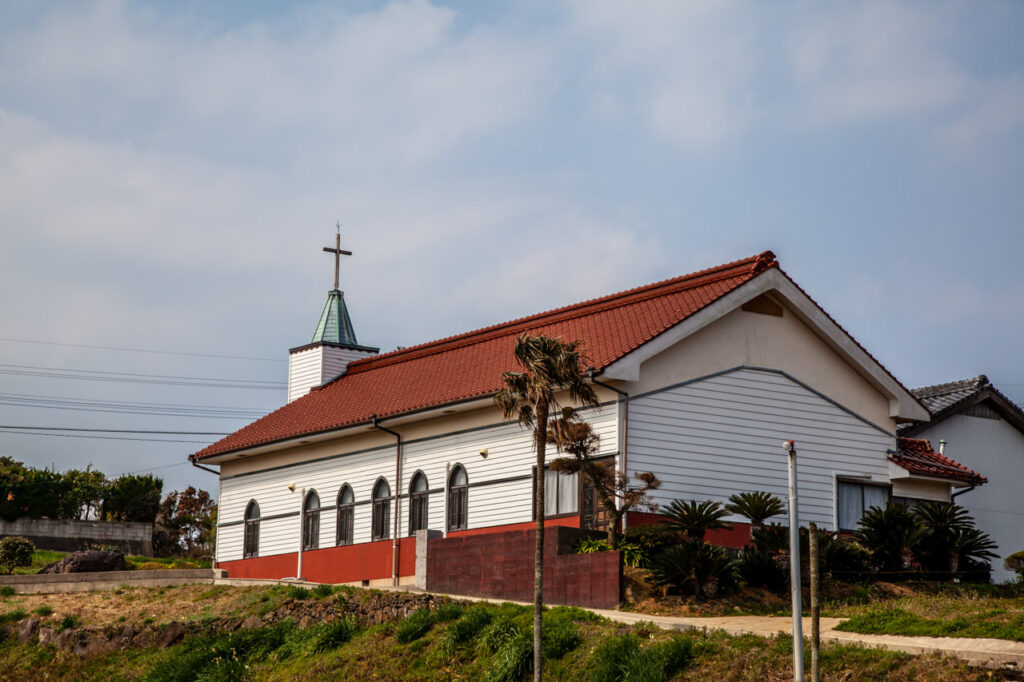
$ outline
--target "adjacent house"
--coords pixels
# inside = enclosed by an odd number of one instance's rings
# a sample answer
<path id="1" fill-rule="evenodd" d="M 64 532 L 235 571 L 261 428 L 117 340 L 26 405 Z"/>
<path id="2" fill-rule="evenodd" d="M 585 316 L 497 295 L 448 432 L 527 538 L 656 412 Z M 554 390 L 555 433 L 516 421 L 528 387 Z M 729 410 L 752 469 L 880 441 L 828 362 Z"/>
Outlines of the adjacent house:
<path id="1" fill-rule="evenodd" d="M 675 278 L 388 353 L 357 343 L 341 291 L 332 290 L 312 341 L 291 351 L 288 404 L 191 456 L 194 462 L 220 467 L 217 561 L 231 576 L 277 578 L 300 575 L 313 581 L 382 584 L 413 582 L 425 530 L 449 539 L 531 528 L 533 477 L 546 476 L 547 525 L 600 528 L 604 520 L 585 484 L 575 476 L 536 470 L 530 433 L 503 418 L 492 402 L 504 371 L 514 369 L 513 343 L 522 332 L 582 341 L 601 406 L 582 413 L 600 436 L 600 456 L 623 473 L 654 472 L 663 483 L 654 497 L 659 504 L 678 498 L 726 500 L 733 492 L 763 490 L 785 497 L 788 480 L 783 440 L 797 441 L 801 523 L 812 521 L 825 528 L 853 529 L 865 509 L 893 498 L 949 500 L 952 490 L 982 483 L 982 476 L 935 452 L 924 441 L 897 439 L 898 427 L 928 421 L 928 409 L 782 270 L 771 251 Z M 738 546 L 750 536 L 742 518 L 734 530 L 716 540 Z M 627 526 L 651 522 L 651 515 L 636 511 L 624 519 Z M 488 549 L 497 562 L 508 548 L 499 543 Z"/>
<path id="2" fill-rule="evenodd" d="M 1012 580 L 1016 574 L 1003 568 L 1003 560 L 1009 555 L 1024 549 L 1024 502 L 1021 495 L 1024 490 L 1024 411 L 993 386 L 985 375 L 975 378 L 916 389 L 912 391 L 932 413 L 931 421 L 905 425 L 900 431 L 901 435 L 922 437 L 938 443 L 940 451 L 985 474 L 988 482 L 984 490 L 958 496 L 955 500 L 971 512 L 979 528 L 987 532 L 998 545 L 999 558 L 993 561 L 993 581 Z"/>

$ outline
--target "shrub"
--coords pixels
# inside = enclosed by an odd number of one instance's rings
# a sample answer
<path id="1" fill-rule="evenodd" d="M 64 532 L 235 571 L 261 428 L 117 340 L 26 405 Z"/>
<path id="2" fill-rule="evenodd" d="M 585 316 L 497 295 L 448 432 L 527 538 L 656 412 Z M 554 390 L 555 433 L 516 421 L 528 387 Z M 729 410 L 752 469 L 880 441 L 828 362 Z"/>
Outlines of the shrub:
<path id="1" fill-rule="evenodd" d="M 612 546 L 607 540 L 602 538 L 584 537 L 577 544 L 575 548 L 575 553 L 580 554 L 587 554 L 612 550 Z"/>
<path id="2" fill-rule="evenodd" d="M 15 590 L 14 590 L 13 586 L 7 585 L 3 585 L 5 586 L 0 586 L 0 596 L 11 596 L 15 594 Z"/>
<path id="3" fill-rule="evenodd" d="M 691 500 L 686 501 L 674 500 L 661 513 L 665 524 L 684 533 L 689 540 L 700 541 L 704 540 L 707 531 L 719 529 L 732 529 L 732 524 L 722 520 L 730 513 L 718 502 L 709 500 L 702 502 Z"/>
<path id="4" fill-rule="evenodd" d="M 483 644 L 492 652 L 497 652 L 507 642 L 513 639 L 521 634 L 521 629 L 508 614 L 503 614 L 494 619 L 485 631 L 483 637 Z"/>
<path id="5" fill-rule="evenodd" d="M 331 596 L 334 592 L 334 586 L 324 583 L 316 585 L 311 591 L 313 596 L 319 599 Z"/>
<path id="6" fill-rule="evenodd" d="M 466 610 L 448 629 L 448 635 L 455 644 L 461 644 L 472 639 L 478 634 L 491 622 L 492 616 L 488 609 L 477 606 Z"/>
<path id="7" fill-rule="evenodd" d="M 288 585 L 285 591 L 286 597 L 292 599 L 301 601 L 309 599 L 312 593 L 310 589 L 297 585 Z"/>
<path id="8" fill-rule="evenodd" d="M 59 626 L 60 630 L 74 629 L 81 625 L 81 620 L 76 616 L 72 614 L 67 614 L 61 619 Z"/>
<path id="9" fill-rule="evenodd" d="M 877 570 L 889 575 L 885 577 L 898 579 L 914 568 L 913 548 L 918 544 L 922 531 L 918 518 L 908 509 L 901 505 L 889 505 L 885 507 L 872 507 L 863 516 L 859 522 L 860 527 L 856 534 L 857 539 L 870 553 L 872 563 Z"/>
<path id="10" fill-rule="evenodd" d="M 639 648 L 639 640 L 634 634 L 624 634 L 610 637 L 598 646 L 594 651 L 591 657 L 592 670 L 591 677 L 592 682 L 617 682 L 622 679 L 621 663 L 630 659 Z"/>
<path id="11" fill-rule="evenodd" d="M 788 586 L 789 579 L 786 571 L 772 555 L 754 546 L 748 546 L 741 549 L 738 565 L 738 571 L 743 582 L 752 587 L 762 587 L 777 593 L 785 592 Z"/>
<path id="12" fill-rule="evenodd" d="M 462 608 L 458 603 L 447 601 L 436 607 L 435 616 L 439 622 L 445 622 L 458 619 L 462 614 Z"/>
<path id="13" fill-rule="evenodd" d="M 435 622 L 435 615 L 429 609 L 421 608 L 416 610 L 402 621 L 398 626 L 396 633 L 396 638 L 399 643 L 406 644 L 420 638 L 428 632 Z"/>
<path id="14" fill-rule="evenodd" d="M 35 549 L 34 544 L 29 540 L 23 537 L 15 536 L 11 536 L 0 539 L 0 564 L 6 572 L 10 572 L 17 568 L 30 566 L 32 563 L 32 555 Z"/>
<path id="15" fill-rule="evenodd" d="M 0 624 L 17 622 L 26 616 L 27 612 L 23 609 L 16 609 L 14 610 L 0 614 Z"/>
<path id="16" fill-rule="evenodd" d="M 693 641 L 687 637 L 677 636 L 660 643 L 641 648 L 639 639 L 634 635 L 628 634 L 609 638 L 595 650 L 591 660 L 595 669 L 590 678 L 596 682 L 621 682 L 630 681 L 657 682 L 670 679 L 693 660 Z"/>
<path id="17" fill-rule="evenodd" d="M 659 584 L 670 586 L 681 592 L 689 592 L 698 597 L 711 597 L 737 588 L 737 563 L 725 548 L 711 545 L 703 542 L 685 542 L 663 552 L 655 558 L 652 567 L 652 575 Z"/>
<path id="18" fill-rule="evenodd" d="M 646 550 L 653 556 L 670 546 L 677 544 L 684 539 L 683 534 L 676 529 L 657 524 L 630 527 L 623 533 L 622 542 L 637 545 Z"/>
<path id="19" fill-rule="evenodd" d="M 162 563 L 154 561 L 147 561 L 149 562 L 144 562 L 137 565 L 137 570 L 141 570 L 145 571 L 152 570 L 164 570 L 168 568 L 168 566 Z"/>
<path id="20" fill-rule="evenodd" d="M 1018 582 L 1024 585 L 1024 550 L 1010 555 L 1004 561 L 1004 566 L 1005 570 L 1014 571 L 1017 575 Z"/>
<path id="21" fill-rule="evenodd" d="M 543 615 L 542 643 L 542 650 L 545 658 L 560 659 L 578 647 L 582 640 L 579 630 L 573 620 L 571 612 L 556 610 L 550 610 Z"/>
<path id="22" fill-rule="evenodd" d="M 491 682 L 515 682 L 522 679 L 533 667 L 533 649 L 532 634 L 528 632 L 520 632 L 514 636 L 507 639 L 495 653 L 491 669 L 487 678 Z"/>
<path id="23" fill-rule="evenodd" d="M 730 496 L 726 509 L 730 512 L 744 517 L 751 521 L 753 527 L 763 526 L 765 520 L 770 517 L 780 515 L 785 512 L 785 507 L 781 499 L 764 491 L 757 491 L 753 492 L 744 492 Z"/>

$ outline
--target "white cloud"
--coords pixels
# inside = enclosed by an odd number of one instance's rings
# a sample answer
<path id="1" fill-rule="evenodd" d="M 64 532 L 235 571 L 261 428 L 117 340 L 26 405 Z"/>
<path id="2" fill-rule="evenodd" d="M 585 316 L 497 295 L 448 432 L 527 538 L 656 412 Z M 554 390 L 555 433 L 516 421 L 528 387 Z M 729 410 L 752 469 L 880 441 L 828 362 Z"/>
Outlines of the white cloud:
<path id="1" fill-rule="evenodd" d="M 173 130 L 141 128 L 145 136 L 157 140 L 163 131 L 178 143 L 194 140 L 197 146 L 230 145 L 236 154 L 258 141 L 274 149 L 276 141 L 285 140 L 291 154 L 315 155 L 328 162 L 331 156 L 367 166 L 428 161 L 468 139 L 500 129 L 530 114 L 545 86 L 546 56 L 539 45 L 522 43 L 481 26 L 464 32 L 455 27 L 456 12 L 418 0 L 391 3 L 377 10 L 354 15 L 330 9 L 296 12 L 295 29 L 289 32 L 253 23 L 217 33 L 203 25 L 139 10 L 117 3 L 99 3 L 72 13 L 54 13 L 33 30 L 6 40 L 0 58 L 8 67 L 0 83 L 11 89 L 30 87 L 56 107 L 73 108 L 105 129 L 124 128 L 131 135 L 137 119 L 167 123 Z"/>
<path id="2" fill-rule="evenodd" d="M 953 15 L 940 6 L 914 7 L 885 2 L 871 2 L 837 6 L 794 28 L 788 38 L 789 57 L 798 89 L 797 105 L 805 118 L 819 124 L 830 125 L 932 112 L 954 104 L 963 98 L 969 87 L 970 77 L 947 53 L 956 25 Z"/>
<path id="3" fill-rule="evenodd" d="M 748 5 L 737 2 L 672 2 L 626 3 L 613 0 L 571 1 L 570 34 L 587 39 L 595 55 L 590 80 L 595 109 L 604 112 L 619 110 L 627 117 L 639 108 L 656 134 L 686 149 L 708 148 L 745 131 L 753 114 L 750 93 L 756 69 L 755 24 Z M 626 98 L 615 107 L 616 98 Z"/>

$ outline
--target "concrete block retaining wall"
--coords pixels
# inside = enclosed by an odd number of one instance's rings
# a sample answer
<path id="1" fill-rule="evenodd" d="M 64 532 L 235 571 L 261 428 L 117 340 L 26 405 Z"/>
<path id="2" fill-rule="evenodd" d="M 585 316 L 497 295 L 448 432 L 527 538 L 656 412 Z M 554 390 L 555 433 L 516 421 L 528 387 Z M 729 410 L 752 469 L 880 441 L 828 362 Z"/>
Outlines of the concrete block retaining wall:
<path id="1" fill-rule="evenodd" d="M 152 556 L 152 542 L 153 524 L 134 522 L 114 522 L 44 519 L 19 518 L 14 521 L 0 521 L 0 537 L 19 536 L 29 539 L 40 549 L 69 552 L 82 550 L 99 545 L 114 547 L 126 553 Z"/>
<path id="2" fill-rule="evenodd" d="M 535 531 L 522 530 L 497 533 L 429 539 L 427 553 L 421 562 L 426 568 L 426 576 L 417 575 L 417 582 L 422 581 L 428 591 L 529 602 L 533 600 Z M 544 603 L 611 609 L 617 608 L 620 602 L 622 579 L 621 552 L 613 551 L 577 555 L 572 551 L 580 538 L 594 533 L 574 528 L 548 527 L 545 534 L 544 561 Z"/>

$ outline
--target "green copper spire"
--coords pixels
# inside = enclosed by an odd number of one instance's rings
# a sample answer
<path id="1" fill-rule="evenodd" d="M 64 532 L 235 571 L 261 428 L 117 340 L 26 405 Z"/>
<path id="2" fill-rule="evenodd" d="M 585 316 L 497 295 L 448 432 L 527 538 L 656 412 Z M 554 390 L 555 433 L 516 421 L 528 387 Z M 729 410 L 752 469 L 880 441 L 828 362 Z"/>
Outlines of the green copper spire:
<path id="1" fill-rule="evenodd" d="M 312 339 L 312 343 L 322 342 L 355 346 L 358 345 L 354 331 L 344 300 L 343 292 L 337 289 L 329 292 L 327 301 Z"/>

